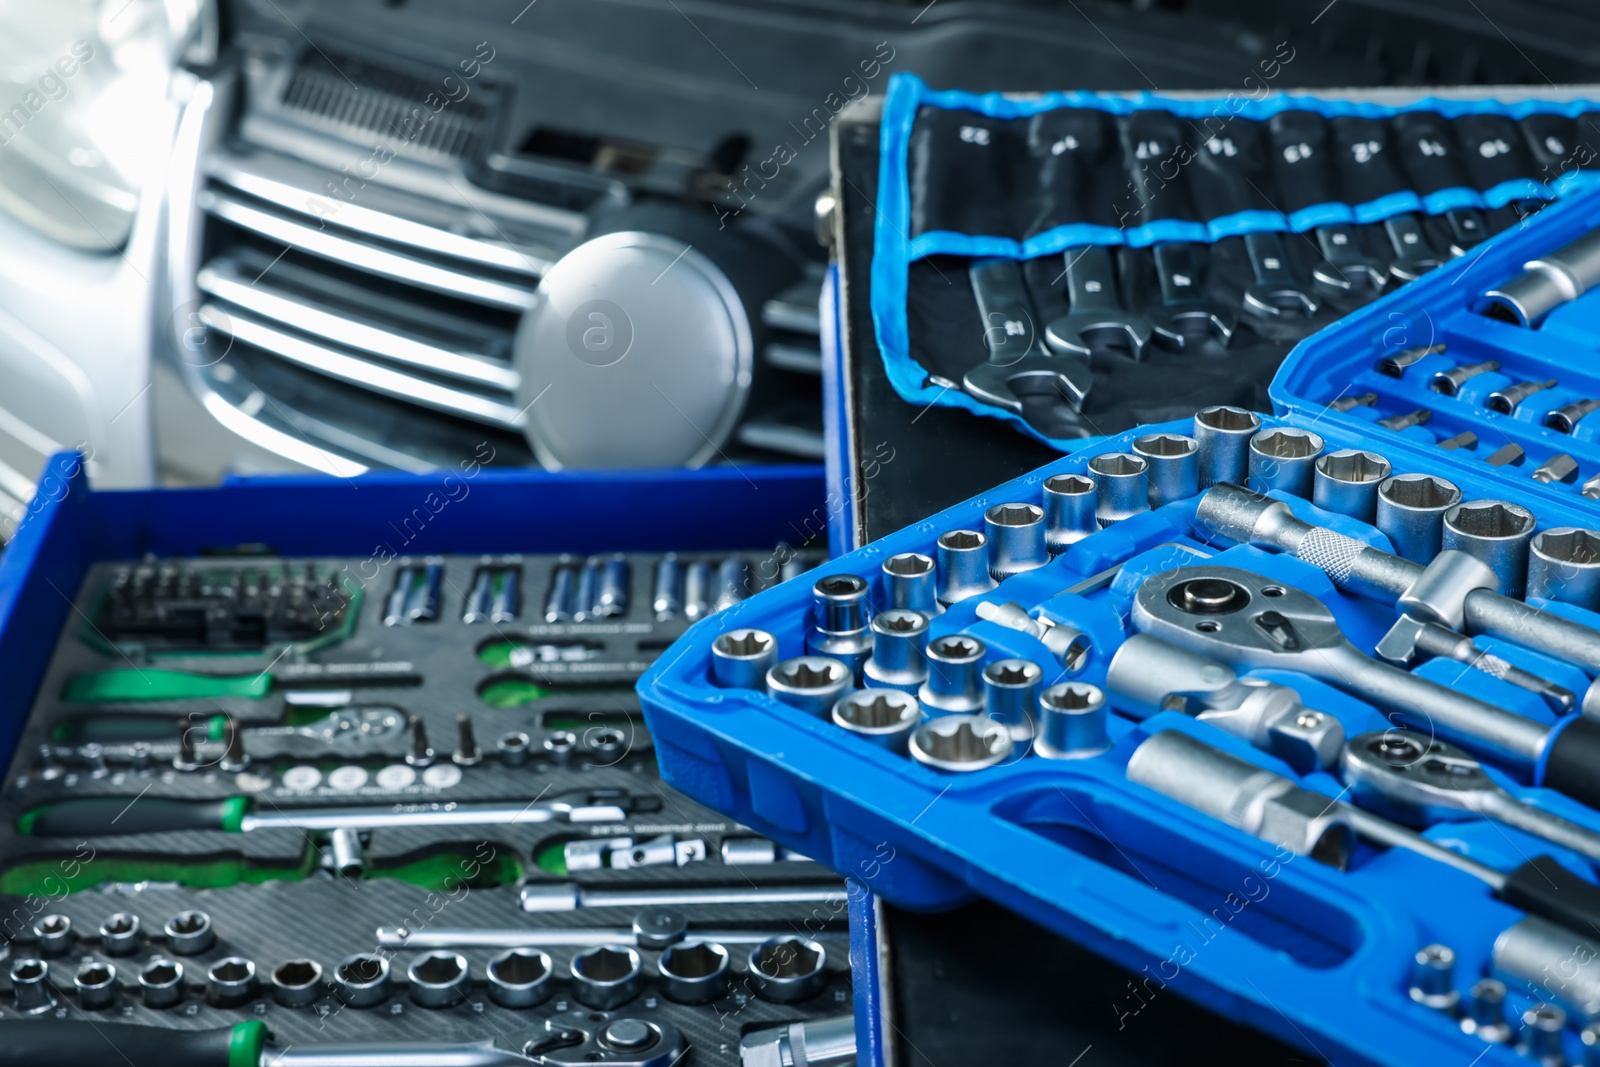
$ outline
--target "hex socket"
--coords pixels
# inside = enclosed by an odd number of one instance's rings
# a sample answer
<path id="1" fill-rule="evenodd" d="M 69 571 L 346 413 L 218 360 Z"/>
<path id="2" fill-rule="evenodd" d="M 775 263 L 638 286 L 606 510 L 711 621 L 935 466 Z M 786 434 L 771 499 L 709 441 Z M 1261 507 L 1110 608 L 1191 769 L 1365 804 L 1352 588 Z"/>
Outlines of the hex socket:
<path id="1" fill-rule="evenodd" d="M 56 1003 L 55 993 L 49 982 L 49 968 L 45 960 L 29 957 L 18 957 L 12 961 L 9 969 L 16 1009 L 23 1014 L 38 1014 L 52 1009 Z"/>
<path id="2" fill-rule="evenodd" d="M 48 914 L 39 918 L 33 925 L 32 931 L 36 942 L 36 950 L 42 958 L 55 958 L 66 954 L 72 944 L 72 924 L 70 918 L 61 914 Z"/>
<path id="3" fill-rule="evenodd" d="M 288 1007 L 302 1007 L 311 1005 L 320 998 L 323 988 L 323 973 L 320 963 L 307 959 L 286 960 L 274 968 L 269 977 L 274 999 L 281 1005 Z"/>
<path id="4" fill-rule="evenodd" d="M 927 676 L 925 653 L 929 629 L 929 618 L 924 614 L 914 610 L 895 608 L 880 613 L 872 619 L 873 643 L 871 656 L 863 669 L 864 678 L 869 685 L 903 690 L 914 693 Z"/>
<path id="5" fill-rule="evenodd" d="M 235 1007 L 247 1002 L 256 996 L 259 990 L 259 981 L 254 963 L 246 958 L 232 956 L 215 962 L 207 971 L 206 1001 L 215 1007 Z"/>
<path id="6" fill-rule="evenodd" d="M 1250 410 L 1229 406 L 1212 406 L 1197 412 L 1194 418 L 1193 435 L 1199 445 L 1200 479 L 1201 488 L 1208 488 L 1220 482 L 1244 485 L 1247 476 L 1249 461 L 1248 442 L 1261 428 L 1260 416 Z"/>
<path id="7" fill-rule="evenodd" d="M 1324 443 L 1320 435 L 1294 427 L 1274 427 L 1260 432 L 1250 439 L 1248 488 L 1260 493 L 1278 490 L 1303 498 L 1310 498 L 1313 489 L 1315 461 L 1323 451 Z"/>
<path id="8" fill-rule="evenodd" d="M 914 760 L 933 769 L 949 773 L 965 773 L 993 767 L 1012 755 L 1014 744 L 1008 727 L 980 714 L 952 714 L 938 717 L 925 722 L 912 733 L 908 746 L 909 753 Z"/>
<path id="9" fill-rule="evenodd" d="M 1391 475 L 1391 465 L 1385 458 L 1373 452 L 1356 449 L 1341 449 L 1323 454 L 1315 461 L 1312 501 L 1320 508 L 1353 517 L 1368 523 L 1374 522 L 1380 483 Z"/>
<path id="10" fill-rule="evenodd" d="M 1409 994 L 1414 1001 L 1437 1010 L 1449 1011 L 1455 1008 L 1459 1000 L 1459 991 L 1454 988 L 1454 974 L 1457 954 L 1450 947 L 1439 943 L 1431 943 L 1417 950 L 1413 958 L 1413 971 Z"/>
<path id="11" fill-rule="evenodd" d="M 507 1008 L 522 1008 L 534 1006 L 549 998 L 553 991 L 553 967 L 550 957 L 545 952 L 529 948 L 513 948 L 498 954 L 489 961 L 486 971 L 489 998 L 494 1002 Z"/>
<path id="12" fill-rule="evenodd" d="M 595 946 L 575 955 L 570 964 L 574 998 L 585 1005 L 602 1010 L 612 1010 L 633 999 L 639 993 L 642 982 L 642 969 L 639 954 L 629 946 Z"/>
<path id="13" fill-rule="evenodd" d="M 981 672 L 987 648 L 981 640 L 962 634 L 947 634 L 931 640 L 926 647 L 928 678 L 918 689 L 918 697 L 929 716 L 975 712 L 982 706 Z"/>
<path id="14" fill-rule="evenodd" d="M 347 956 L 335 967 L 332 982 L 334 992 L 340 1001 L 352 1008 L 371 1008 L 383 1003 L 390 995 L 391 981 L 388 961 L 382 957 L 364 953 Z"/>
<path id="15" fill-rule="evenodd" d="M 116 997 L 117 972 L 114 966 L 96 961 L 86 961 L 79 968 L 74 977 L 74 983 L 79 1007 L 84 1010 L 103 1010 L 112 1006 Z"/>
<path id="16" fill-rule="evenodd" d="M 1003 503 L 990 507 L 985 514 L 985 529 L 989 542 L 989 574 L 997 581 L 1002 581 L 1017 574 L 1043 566 L 1050 559 L 1045 540 L 1046 528 L 1043 508 L 1026 503 Z"/>
<path id="17" fill-rule="evenodd" d="M 1195 438 L 1181 434 L 1159 433 L 1142 436 L 1134 441 L 1131 452 L 1145 460 L 1148 466 L 1149 506 L 1155 508 L 1198 495 L 1200 479 L 1199 444 Z"/>
<path id="18" fill-rule="evenodd" d="M 1527 595 L 1568 603 L 1594 611 L 1600 611 L 1600 532 L 1572 527 L 1558 527 L 1538 532 L 1530 542 L 1527 581 Z"/>
<path id="19" fill-rule="evenodd" d="M 830 657 L 809 655 L 781 661 L 768 670 L 766 681 L 767 692 L 776 699 L 816 716 L 826 716 L 839 698 L 852 688 L 852 672 L 843 662 Z"/>
<path id="20" fill-rule="evenodd" d="M 749 977 L 757 993 L 765 999 L 786 1003 L 808 999 L 821 993 L 827 986 L 826 952 L 822 945 L 812 939 L 794 938 L 772 938 L 753 947 L 748 958 Z"/>
<path id="21" fill-rule="evenodd" d="M 730 963 L 729 953 L 722 945 L 710 942 L 683 942 L 664 949 L 657 962 L 664 993 L 672 1001 L 688 1004 L 701 1004 L 716 1000 L 727 988 Z"/>
<path id="22" fill-rule="evenodd" d="M 436 1009 L 451 1007 L 465 999 L 470 973 L 466 959 L 458 953 L 442 950 L 435 950 L 418 954 L 407 967 L 407 976 L 410 999 L 421 1007 Z"/>
<path id="23" fill-rule="evenodd" d="M 1571 435 L 1575 430 L 1579 422 L 1600 408 L 1600 399 L 1585 399 L 1564 406 L 1548 413 L 1543 420 L 1543 425 L 1560 433 Z"/>
<path id="24" fill-rule="evenodd" d="M 1441 547 L 1463 551 L 1489 566 L 1500 580 L 1502 594 L 1520 599 L 1524 593 L 1528 568 L 1529 545 L 1536 526 L 1536 518 L 1527 509 L 1512 503 L 1490 500 L 1460 502 L 1445 513 Z"/>
<path id="25" fill-rule="evenodd" d="M 1021 658 L 1008 658 L 988 665 L 983 671 L 984 715 L 1007 726 L 1014 741 L 1023 741 L 1034 734 L 1034 721 L 1042 678 L 1042 670 L 1037 664 Z"/>
<path id="26" fill-rule="evenodd" d="M 522 767 L 526 762 L 530 751 L 531 740 L 527 733 L 520 731 L 507 731 L 497 739 L 496 748 L 502 762 L 509 767 Z"/>
<path id="27" fill-rule="evenodd" d="M 1428 474 L 1402 474 L 1387 478 L 1380 484 L 1376 502 L 1375 525 L 1389 540 L 1399 557 L 1425 566 L 1440 552 L 1444 514 L 1462 501 L 1461 490 L 1449 481 Z"/>
<path id="28" fill-rule="evenodd" d="M 1512 415 L 1527 398 L 1537 393 L 1552 388 L 1558 384 L 1557 378 L 1541 381 L 1524 381 L 1496 390 L 1488 395 L 1484 405 L 1488 410 L 1505 415 Z"/>
<path id="29" fill-rule="evenodd" d="M 834 724 L 854 735 L 893 752 L 905 753 L 910 733 L 921 723 L 921 706 L 911 694 L 896 689 L 869 689 L 848 694 L 835 704 L 831 716 Z"/>
<path id="30" fill-rule="evenodd" d="M 1100 527 L 1095 514 L 1098 498 L 1098 483 L 1091 476 L 1076 474 L 1062 474 L 1050 477 L 1044 483 L 1042 497 L 1046 521 L 1046 548 L 1052 555 L 1059 554 L 1078 541 L 1098 531 Z"/>
<path id="31" fill-rule="evenodd" d="M 1089 758 L 1105 751 L 1110 744 L 1107 728 L 1107 711 L 1104 693 L 1098 686 L 1081 682 L 1065 682 L 1048 687 L 1039 694 L 1037 712 L 1039 720 L 1035 751 L 1044 758 L 1059 759 Z"/>
<path id="32" fill-rule="evenodd" d="M 182 1000 L 184 968 L 181 963 L 162 957 L 152 957 L 140 972 L 139 978 L 142 1002 L 147 1007 L 155 1009 L 171 1008 Z"/>
<path id="33" fill-rule="evenodd" d="M 185 910 L 170 917 L 164 927 L 168 950 L 176 955 L 187 956 L 200 954 L 208 950 L 215 943 L 215 932 L 208 914 L 197 910 Z"/>
<path id="34" fill-rule="evenodd" d="M 1149 465 L 1144 459 L 1131 453 L 1105 453 L 1089 459 L 1089 468 L 1098 480 L 1096 519 L 1102 529 L 1138 514 L 1149 510 Z"/>
<path id="35" fill-rule="evenodd" d="M 907 552 L 890 556 L 882 565 L 883 579 L 889 608 L 916 611 L 928 616 L 937 615 L 942 609 L 938 602 L 938 574 L 937 565 L 933 557 L 920 553 Z"/>
<path id="36" fill-rule="evenodd" d="M 723 632 L 712 642 L 711 679 L 718 687 L 764 690 L 767 672 L 778 662 L 778 642 L 772 634 L 764 630 L 752 628 L 741 628 Z"/>
<path id="37" fill-rule="evenodd" d="M 954 530 L 941 534 L 936 543 L 938 574 L 937 600 L 940 604 L 948 606 L 972 596 L 980 595 L 993 589 L 996 583 L 989 572 L 987 562 L 987 535 L 971 530 Z"/>

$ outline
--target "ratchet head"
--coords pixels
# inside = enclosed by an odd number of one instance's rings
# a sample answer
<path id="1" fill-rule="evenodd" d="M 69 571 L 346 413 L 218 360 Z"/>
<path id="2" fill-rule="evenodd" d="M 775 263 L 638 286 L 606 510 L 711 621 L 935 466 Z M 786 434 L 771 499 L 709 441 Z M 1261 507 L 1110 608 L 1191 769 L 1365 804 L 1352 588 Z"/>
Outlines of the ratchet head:
<path id="1" fill-rule="evenodd" d="M 1047 327 L 1045 335 L 1046 344 L 1052 351 L 1087 356 L 1091 350 L 1089 335 L 1099 333 L 1111 335 L 1110 342 L 1124 341 L 1134 359 L 1141 359 L 1156 328 L 1149 316 L 1120 309 L 1107 308 L 1080 312 L 1071 312 L 1052 321 Z"/>
<path id="2" fill-rule="evenodd" d="M 1502 791 L 1489 778 L 1480 763 L 1463 750 L 1448 743 L 1412 730 L 1391 729 L 1360 734 L 1346 745 L 1343 760 L 1344 779 L 1358 805 L 1416 827 L 1459 818 L 1462 813 L 1487 815 Z"/>
<path id="3" fill-rule="evenodd" d="M 1030 354 L 1010 363 L 983 362 L 967 371 L 963 379 L 963 389 L 976 399 L 1019 415 L 1023 413 L 1022 395 L 1052 394 L 1062 397 L 1074 410 L 1080 410 L 1092 384 L 1092 373 L 1088 360 L 1077 356 L 1054 356 Z"/>

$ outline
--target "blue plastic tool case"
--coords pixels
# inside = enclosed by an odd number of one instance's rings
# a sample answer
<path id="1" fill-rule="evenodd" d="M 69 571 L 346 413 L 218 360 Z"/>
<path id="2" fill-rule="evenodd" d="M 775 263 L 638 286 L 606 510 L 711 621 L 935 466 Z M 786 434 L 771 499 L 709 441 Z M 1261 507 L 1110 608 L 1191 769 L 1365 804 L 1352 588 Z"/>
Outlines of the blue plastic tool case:
<path id="1" fill-rule="evenodd" d="M 1108 1007 L 1134 1022 L 1143 1002 L 1169 988 L 1337 1063 L 1522 1063 L 1512 1045 L 1487 1046 L 1448 1017 L 1409 998 L 1414 952 L 1431 941 L 1449 944 L 1459 956 L 1454 983 L 1462 992 L 1487 971 L 1494 938 L 1523 916 L 1467 874 L 1401 849 L 1360 850 L 1348 872 L 1284 856 L 1272 846 L 1126 780 L 1128 754 L 1154 731 L 1181 730 L 1332 797 L 1344 787 L 1329 773 L 1298 775 L 1284 763 L 1184 714 L 1165 710 L 1141 722 L 1111 714 L 1112 749 L 1093 759 L 1055 761 L 1024 756 L 981 772 L 948 776 L 847 734 L 830 723 L 753 690 L 717 688 L 707 677 L 711 642 L 729 628 L 757 627 L 777 636 L 780 659 L 800 655 L 811 620 L 811 579 L 800 577 L 692 628 L 639 684 L 665 778 L 677 788 L 826 863 L 903 908 L 941 910 L 983 894 L 1145 976 L 1142 989 L 1107 991 Z M 1466 499 L 1497 499 L 1523 505 L 1540 526 L 1600 527 L 1600 505 L 1580 494 L 1581 484 L 1600 473 L 1600 416 L 1565 434 L 1543 427 L 1545 414 L 1575 399 L 1600 395 L 1600 292 L 1574 299 L 1533 330 L 1490 319 L 1472 309 L 1480 292 L 1515 275 L 1524 263 L 1600 226 L 1600 195 L 1585 191 L 1300 344 L 1273 382 L 1274 424 L 1311 428 L 1333 448 L 1362 448 L 1386 456 L 1397 473 L 1427 473 L 1454 481 Z M 960 631 L 982 639 L 990 661 L 1015 655 L 1049 665 L 1049 652 L 1033 638 L 976 617 L 975 600 L 1016 601 L 1089 634 L 1093 652 L 1075 679 L 1103 686 L 1108 662 L 1128 633 L 1130 600 L 1144 578 L 1195 561 L 1186 548 L 1304 589 L 1329 604 L 1348 638 L 1369 651 L 1394 619 L 1394 607 L 1340 593 L 1325 573 L 1288 555 L 1201 540 L 1192 497 L 1116 523 L 986 594 L 954 604 L 931 621 L 932 637 Z M 830 562 L 827 570 L 866 578 L 882 609 L 881 564 L 897 552 L 932 552 L 940 532 L 982 528 L 984 510 L 998 502 L 1038 502 L 1045 478 L 1084 471 L 1094 454 L 1129 451 L 1133 439 L 1153 430 L 1189 433 L 1180 421 L 1118 434 Z M 1580 855 L 1487 820 L 1434 825 L 1424 835 L 1503 871 L 1543 852 L 1592 882 L 1596 873 Z M 1539 696 L 1440 658 L 1415 672 L 1543 723 L 1555 718 Z M 1390 725 L 1375 708 L 1307 675 L 1268 673 L 1299 692 L 1307 706 L 1337 715 L 1348 737 Z M 1590 683 L 1582 670 L 1531 648 L 1480 637 L 1481 646 L 1580 695 Z M 1600 832 L 1600 813 L 1490 766 L 1493 778 L 1523 800 Z M 1390 547 L 1376 528 L 1281 493 L 1297 515 L 1379 547 Z M 1432 370 L 1490 359 L 1503 365 L 1451 398 L 1425 388 Z M 1484 398 L 1509 380 L 1560 379 L 1507 416 L 1488 411 Z M 1373 369 L 1386 353 L 1442 343 L 1445 349 L 1395 379 Z M 1563 452 L 1577 461 L 1578 479 L 1547 484 L 1529 477 L 1542 462 Z M 1393 432 L 1376 420 L 1419 409 L 1433 412 L 1427 424 Z M 1117 564 L 1125 566 L 1109 585 L 1079 596 L 1062 591 Z M 1540 601 L 1555 613 L 1600 628 L 1600 614 Z M 1512 984 L 1506 1004 L 1512 1021 L 1537 998 Z M 1339 412 L 1330 401 L 1375 391 L 1376 404 Z M 1508 443 L 1526 453 L 1518 466 L 1484 462 Z M 1467 430 L 1477 446 L 1443 450 L 1437 443 Z M 1569 1058 L 1582 1061 L 1576 1026 L 1565 1031 Z"/>

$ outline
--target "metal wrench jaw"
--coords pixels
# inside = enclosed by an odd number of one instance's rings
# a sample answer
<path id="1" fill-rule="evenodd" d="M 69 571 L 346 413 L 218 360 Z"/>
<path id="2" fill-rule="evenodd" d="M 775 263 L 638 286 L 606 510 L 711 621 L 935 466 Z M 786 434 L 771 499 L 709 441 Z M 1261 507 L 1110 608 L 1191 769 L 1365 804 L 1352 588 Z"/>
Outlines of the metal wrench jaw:
<path id="1" fill-rule="evenodd" d="M 1014 386 L 1022 385 L 1025 395 L 1055 392 L 1075 411 L 1081 410 L 1094 378 L 1088 360 L 1071 356 L 1052 356 L 1031 353 L 1011 364 L 981 363 L 966 371 L 962 385 L 965 392 L 983 402 L 1019 415 L 1023 414 L 1023 403 Z"/>
<path id="2" fill-rule="evenodd" d="M 1506 795 L 1487 775 L 1479 762 L 1460 748 L 1416 731 L 1392 729 L 1365 733 L 1350 740 L 1343 755 L 1343 775 L 1357 805 L 1418 828 L 1444 821 L 1457 821 L 1464 815 L 1496 815 Z"/>
<path id="3" fill-rule="evenodd" d="M 1389 273 L 1382 264 L 1374 260 L 1362 258 L 1336 264 L 1325 260 L 1313 268 L 1313 277 L 1318 283 L 1345 293 L 1363 291 L 1380 292 L 1389 281 Z"/>
<path id="4" fill-rule="evenodd" d="M 1156 328 L 1148 314 L 1109 310 L 1104 312 L 1071 312 L 1052 321 L 1045 330 L 1045 343 L 1053 352 L 1088 356 L 1092 350 L 1087 335 L 1098 332 L 1122 335 L 1134 360 L 1142 359 Z"/>
<path id="5" fill-rule="evenodd" d="M 1169 305 L 1154 309 L 1149 315 L 1153 331 L 1180 348 L 1188 342 L 1186 326 L 1192 323 L 1201 323 L 1226 348 L 1237 329 L 1237 316 L 1220 305 L 1201 301 Z"/>
<path id="6" fill-rule="evenodd" d="M 1297 314 L 1307 318 L 1314 316 L 1320 308 L 1320 302 L 1312 295 L 1294 285 L 1257 282 L 1246 288 L 1243 298 L 1245 310 L 1262 318 L 1275 319 Z"/>

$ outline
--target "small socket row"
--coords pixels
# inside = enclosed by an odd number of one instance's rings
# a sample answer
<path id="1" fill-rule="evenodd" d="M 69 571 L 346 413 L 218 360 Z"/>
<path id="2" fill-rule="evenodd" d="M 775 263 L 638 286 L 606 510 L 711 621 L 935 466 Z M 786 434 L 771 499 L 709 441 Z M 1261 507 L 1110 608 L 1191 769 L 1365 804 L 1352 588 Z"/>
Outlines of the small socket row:
<path id="1" fill-rule="evenodd" d="M 1413 957 L 1412 974 L 1408 994 L 1411 1000 L 1455 1020 L 1463 1032 L 1474 1036 L 1490 1045 L 1513 1045 L 1520 1055 L 1540 1065 L 1568 1064 L 1563 1045 L 1563 1036 L 1572 1020 L 1560 1005 L 1540 1001 L 1524 1009 L 1514 1024 L 1508 1010 L 1506 984 L 1495 977 L 1478 978 L 1464 997 L 1454 983 L 1458 956 L 1452 948 L 1440 943 L 1430 943 L 1417 950 Z M 1600 1064 L 1600 1022 L 1579 1022 L 1585 1064 Z"/>
<path id="2" fill-rule="evenodd" d="M 181 956 L 197 955 L 208 951 L 215 943 L 215 932 L 209 916 L 204 911 L 186 910 L 175 914 L 167 920 L 159 934 L 169 954 Z M 132 912 L 116 912 L 106 918 L 94 936 L 81 939 L 90 942 L 97 941 L 102 954 L 113 957 L 134 955 L 145 941 L 141 918 Z M 39 916 L 32 926 L 32 951 L 38 958 L 48 959 L 64 957 L 73 951 L 80 938 L 71 918 L 58 912 Z"/>

